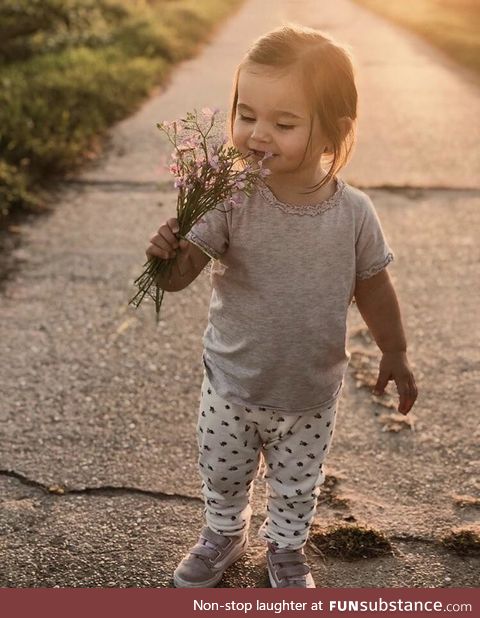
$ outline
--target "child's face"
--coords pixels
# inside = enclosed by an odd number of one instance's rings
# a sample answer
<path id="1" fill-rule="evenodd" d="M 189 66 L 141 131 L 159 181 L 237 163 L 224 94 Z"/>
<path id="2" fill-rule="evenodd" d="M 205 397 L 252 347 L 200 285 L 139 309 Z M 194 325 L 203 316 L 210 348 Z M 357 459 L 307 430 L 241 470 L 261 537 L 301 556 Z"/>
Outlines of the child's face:
<path id="1" fill-rule="evenodd" d="M 306 152 L 310 132 L 311 114 L 309 106 L 298 76 L 290 73 L 284 74 L 251 63 L 240 70 L 238 82 L 238 96 L 235 121 L 233 127 L 233 143 L 242 154 L 260 159 L 266 151 L 275 155 L 263 164 L 270 169 L 273 177 L 282 174 L 307 178 L 310 172 L 313 178 L 319 166 L 322 152 L 328 144 L 318 125 L 317 118 L 313 123 L 311 143 Z"/>

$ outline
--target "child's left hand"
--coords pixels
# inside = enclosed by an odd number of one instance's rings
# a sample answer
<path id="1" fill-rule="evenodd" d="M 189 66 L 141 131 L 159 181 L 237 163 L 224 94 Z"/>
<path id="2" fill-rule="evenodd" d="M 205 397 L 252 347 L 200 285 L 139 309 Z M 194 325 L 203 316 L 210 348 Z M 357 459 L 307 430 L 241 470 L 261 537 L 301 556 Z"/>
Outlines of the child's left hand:
<path id="1" fill-rule="evenodd" d="M 380 364 L 377 382 L 373 390 L 373 394 L 378 395 L 382 395 L 386 386 L 390 380 L 394 380 L 400 398 L 398 412 L 403 414 L 407 414 L 415 403 L 418 393 L 413 374 L 411 370 L 407 359 L 406 352 L 384 352 Z"/>

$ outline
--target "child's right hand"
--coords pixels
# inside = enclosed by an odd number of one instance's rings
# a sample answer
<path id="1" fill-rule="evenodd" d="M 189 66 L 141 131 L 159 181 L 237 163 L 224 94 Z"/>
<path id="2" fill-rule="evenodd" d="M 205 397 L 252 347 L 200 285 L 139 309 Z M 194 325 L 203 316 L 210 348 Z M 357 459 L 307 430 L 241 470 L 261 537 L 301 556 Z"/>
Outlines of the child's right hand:
<path id="1" fill-rule="evenodd" d="M 145 252 L 148 259 L 155 257 L 161 258 L 165 260 L 175 258 L 177 255 L 180 263 L 184 261 L 188 247 L 190 243 L 186 240 L 182 239 L 178 239 L 176 235 L 179 230 L 178 220 L 175 218 L 170 218 L 160 226 L 156 233 L 150 239 L 150 244 Z"/>

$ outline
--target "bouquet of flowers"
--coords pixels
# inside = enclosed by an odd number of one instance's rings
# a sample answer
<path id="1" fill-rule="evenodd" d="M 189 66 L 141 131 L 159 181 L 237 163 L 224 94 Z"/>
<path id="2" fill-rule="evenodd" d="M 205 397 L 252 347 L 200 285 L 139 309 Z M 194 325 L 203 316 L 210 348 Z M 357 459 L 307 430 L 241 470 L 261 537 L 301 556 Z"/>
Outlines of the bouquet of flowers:
<path id="1" fill-rule="evenodd" d="M 233 207 L 240 201 L 242 192 L 249 194 L 259 178 L 267 176 L 270 172 L 261 166 L 263 161 L 247 161 L 244 156 L 232 146 L 228 146 L 222 131 L 219 136 L 217 121 L 218 111 L 204 108 L 199 116 L 196 110 L 186 114 L 185 118 L 171 122 L 158 123 L 157 127 L 164 132 L 174 148 L 169 169 L 175 178 L 174 186 L 178 189 L 177 204 L 177 218 L 179 226 L 178 238 L 184 238 L 196 222 L 220 203 L 228 204 Z M 156 282 L 158 275 L 169 276 L 177 258 L 165 260 L 154 256 L 144 264 L 144 272 L 133 282 L 139 290 L 129 303 L 138 308 L 146 294 L 155 301 L 157 323 L 158 323 L 164 292 Z"/>

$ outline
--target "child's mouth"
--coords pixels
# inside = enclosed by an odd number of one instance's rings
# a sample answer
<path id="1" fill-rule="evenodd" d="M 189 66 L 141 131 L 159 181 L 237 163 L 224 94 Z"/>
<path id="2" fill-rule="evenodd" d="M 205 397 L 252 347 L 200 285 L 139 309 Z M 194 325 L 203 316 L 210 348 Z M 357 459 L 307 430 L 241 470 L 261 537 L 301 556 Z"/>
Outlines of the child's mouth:
<path id="1" fill-rule="evenodd" d="M 261 158 L 269 159 L 275 157 L 276 155 L 270 152 L 266 151 L 261 151 L 253 149 L 250 149 L 250 154 L 256 157 Z"/>

